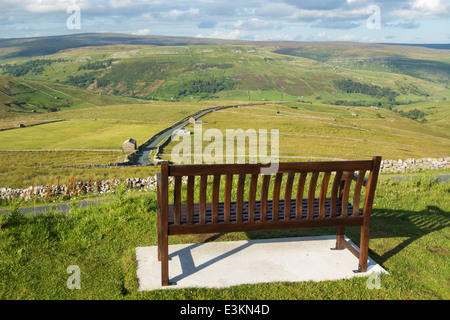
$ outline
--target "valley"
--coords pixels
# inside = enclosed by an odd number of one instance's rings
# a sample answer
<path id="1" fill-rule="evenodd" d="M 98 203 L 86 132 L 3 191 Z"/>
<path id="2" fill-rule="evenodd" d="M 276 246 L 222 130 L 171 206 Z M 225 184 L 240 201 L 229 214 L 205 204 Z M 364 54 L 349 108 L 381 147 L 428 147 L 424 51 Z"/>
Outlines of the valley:
<path id="1" fill-rule="evenodd" d="M 410 46 L 343 42 L 249 42 L 225 40 L 108 34 L 85 34 L 83 35 L 35 38 L 31 41 L 0 39 L 0 130 L 0 174 L 3 186 L 25 187 L 31 184 L 45 184 L 58 178 L 66 180 L 75 175 L 85 179 L 122 178 L 132 175 L 146 177 L 155 173 L 158 167 L 82 168 L 66 168 L 70 166 L 87 166 L 123 162 L 126 155 L 121 149 L 125 139 L 134 138 L 139 146 L 158 132 L 191 115 L 206 108 L 229 105 L 242 105 L 242 107 L 216 111 L 201 118 L 203 130 L 217 129 L 224 133 L 226 129 L 278 129 L 280 133 L 280 161 L 302 161 L 367 158 L 379 153 L 385 159 L 442 158 L 450 156 L 450 110 L 448 81 L 450 68 L 450 50 Z M 175 143 L 171 141 L 161 152 L 162 158 L 168 160 Z M 193 124 L 185 128 L 193 131 Z"/>

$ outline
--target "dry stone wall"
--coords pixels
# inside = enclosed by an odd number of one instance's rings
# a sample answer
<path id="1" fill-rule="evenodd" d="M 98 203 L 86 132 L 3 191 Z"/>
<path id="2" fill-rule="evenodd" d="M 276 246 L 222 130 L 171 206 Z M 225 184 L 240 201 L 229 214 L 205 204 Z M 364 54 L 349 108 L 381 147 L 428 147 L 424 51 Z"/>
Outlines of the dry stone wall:
<path id="1" fill-rule="evenodd" d="M 146 178 L 129 178 L 125 180 L 105 180 L 90 182 L 74 182 L 62 185 L 36 186 L 31 186 L 24 189 L 0 188 L 0 199 L 5 199 L 9 200 L 21 198 L 25 201 L 42 200 L 63 196 L 71 198 L 81 195 L 90 194 L 104 194 L 115 190 L 119 184 L 125 183 L 128 188 L 132 189 L 149 190 L 156 189 L 156 177 L 150 177 Z"/>
<path id="2" fill-rule="evenodd" d="M 446 169 L 450 168 L 450 156 L 445 158 L 427 158 L 399 160 L 382 160 L 380 172 L 387 173 L 403 173 L 414 172 L 424 170 L 437 170 Z"/>
<path id="3" fill-rule="evenodd" d="M 24 189 L 4 188 L 0 188 L 0 199 L 5 199 L 9 200 L 22 198 L 26 201 L 43 200 L 63 196 L 70 198 L 86 194 L 103 194 L 113 191 L 120 183 L 126 183 L 127 188 L 141 190 L 152 190 L 156 188 L 156 176 L 145 178 L 129 178 L 125 180 L 105 180 L 90 182 L 74 182 L 62 185 L 40 186 L 31 186 Z M 387 173 L 401 173 L 414 172 L 424 170 L 437 170 L 450 168 L 450 157 L 444 158 L 429 158 L 398 160 L 383 160 L 381 165 L 380 172 Z"/>

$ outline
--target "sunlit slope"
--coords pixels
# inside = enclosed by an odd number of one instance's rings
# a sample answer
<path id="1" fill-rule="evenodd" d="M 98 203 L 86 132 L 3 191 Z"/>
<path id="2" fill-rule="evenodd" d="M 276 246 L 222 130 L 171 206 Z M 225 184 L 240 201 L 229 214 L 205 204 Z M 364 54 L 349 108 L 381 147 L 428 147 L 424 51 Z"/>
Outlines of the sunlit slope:
<path id="1" fill-rule="evenodd" d="M 400 116 L 396 113 L 388 110 L 372 108 L 352 108 L 324 105 L 308 105 L 293 103 L 285 105 L 265 105 L 224 110 L 210 114 L 204 117 L 203 130 L 213 129 L 220 129 L 224 138 L 224 151 L 226 143 L 226 129 L 256 129 L 279 130 L 279 150 L 281 161 L 348 159 L 359 159 L 370 158 L 375 155 L 380 155 L 387 159 L 400 159 L 430 157 L 443 157 L 450 156 L 450 131 L 437 128 L 431 124 L 424 124 Z M 177 142 L 173 142 L 164 150 L 165 158 L 170 160 L 172 151 Z M 204 148 L 211 142 L 205 141 Z M 249 142 L 245 153 L 248 155 Z"/>
<path id="2" fill-rule="evenodd" d="M 131 104 L 141 103 L 141 101 L 122 97 L 94 93 L 86 90 L 71 86 L 43 81 L 7 76 L 0 76 L 0 119 L 8 116 L 4 113 L 42 113 L 84 108 L 88 108 L 109 105 L 114 105 L 127 103 Z"/>
<path id="3" fill-rule="evenodd" d="M 401 50 L 393 46 L 381 46 L 366 53 L 366 48 L 352 47 L 352 43 L 346 43 L 345 48 L 322 47 L 316 44 L 310 44 L 312 52 L 296 58 L 299 49 L 293 48 L 281 49 L 275 44 L 266 47 L 251 44 L 239 45 L 211 45 L 167 46 L 126 45 L 94 46 L 62 50 L 56 53 L 38 58 L 20 58 L 3 65 L 0 71 L 6 74 L 84 88 L 93 93 L 116 95 L 153 100 L 173 100 L 196 101 L 200 99 L 231 100 L 251 100 L 288 101 L 309 100 L 317 102 L 333 102 L 337 100 L 354 101 L 371 100 L 375 102 L 388 102 L 386 98 L 375 98 L 369 95 L 347 92 L 336 87 L 333 80 L 348 79 L 373 86 L 385 87 L 398 93 L 397 102 L 421 101 L 448 96 L 445 80 L 448 64 L 444 57 L 447 50 L 433 50 L 422 53 L 410 48 Z M 429 65 L 428 61 L 432 61 L 433 67 L 427 67 L 426 76 L 421 77 L 422 71 L 405 73 L 389 68 L 372 68 L 349 66 L 342 62 L 331 63 L 331 59 L 338 59 L 343 56 L 352 61 L 358 61 L 373 52 L 375 60 L 379 54 L 390 58 L 400 56 L 414 65 L 404 64 L 405 68 L 409 70 L 419 65 Z M 318 51 L 322 52 L 328 59 L 322 59 Z"/>

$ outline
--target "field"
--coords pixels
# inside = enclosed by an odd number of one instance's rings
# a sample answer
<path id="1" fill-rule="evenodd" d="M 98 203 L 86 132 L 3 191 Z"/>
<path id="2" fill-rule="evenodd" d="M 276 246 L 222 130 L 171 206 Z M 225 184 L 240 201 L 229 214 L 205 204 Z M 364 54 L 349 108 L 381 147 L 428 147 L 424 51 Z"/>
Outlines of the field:
<path id="1" fill-rule="evenodd" d="M 225 140 L 227 129 L 268 129 L 279 129 L 280 161 L 304 161 L 370 158 L 374 155 L 381 155 L 385 159 L 403 159 L 428 157 L 437 158 L 449 156 L 450 146 L 450 133 L 446 116 L 449 110 L 447 101 L 430 104 L 418 104 L 417 108 L 427 111 L 427 124 L 403 117 L 396 112 L 376 107 L 352 107 L 298 103 L 262 104 L 222 110 L 211 113 L 201 118 L 203 132 L 209 129 L 220 129 Z M 63 121 L 4 131 L 0 132 L 0 152 L 3 160 L 0 164 L 0 174 L 4 186 L 25 187 L 35 183 L 47 184 L 58 177 L 64 182 L 74 175 L 81 179 L 90 179 L 124 177 L 125 173 L 131 172 L 143 178 L 154 174 L 155 168 L 65 169 L 61 166 L 78 166 L 122 162 L 126 154 L 121 152 L 122 142 L 129 138 L 134 138 L 141 144 L 162 129 L 204 108 L 220 104 L 211 101 L 196 104 L 184 102 L 109 106 L 51 113 L 23 115 L 14 119 L 15 123 L 32 123 L 59 120 Z M 163 159 L 171 160 L 171 151 L 177 143 L 173 141 L 163 149 Z M 402 107 L 406 111 L 416 105 Z M 203 149 L 210 144 L 204 140 Z M 248 141 L 245 153 L 249 154 Z M 186 129 L 193 131 L 193 124 Z M 227 143 L 223 139 L 224 151 Z M 5 123 L 12 120 L 4 119 Z"/>
<path id="2" fill-rule="evenodd" d="M 2 186 L 19 188 L 34 185 L 46 185 L 58 179 L 64 184 L 70 177 L 74 176 L 80 181 L 91 179 L 104 179 L 111 178 L 124 179 L 131 176 L 149 177 L 155 174 L 155 168 L 96 168 L 92 169 L 74 168 L 63 168 L 69 166 L 85 166 L 123 162 L 126 154 L 122 152 L 122 143 L 129 138 L 134 138 L 139 146 L 149 139 L 154 134 L 191 114 L 216 104 L 205 102 L 196 104 L 179 103 L 129 104 L 86 108 L 81 110 L 69 110 L 57 112 L 45 113 L 19 114 L 12 118 L 7 118 L 0 122 L 4 127 L 11 128 L 22 122 L 25 126 L 32 124 L 43 123 L 39 125 L 0 131 L 0 173 Z M 55 120 L 59 122 L 46 123 Z"/>
<path id="3" fill-rule="evenodd" d="M 220 129 L 223 137 L 223 150 L 226 150 L 226 129 L 267 129 L 270 137 L 270 130 L 275 129 L 279 130 L 280 161 L 338 160 L 370 158 L 374 155 L 382 155 L 384 159 L 400 159 L 430 157 L 446 157 L 450 148 L 448 124 L 442 128 L 431 124 L 423 124 L 413 120 L 403 118 L 394 112 L 382 109 L 370 108 L 352 108 L 327 105 L 314 105 L 295 103 L 278 105 L 273 104 L 226 109 L 206 115 L 203 119 L 202 129 L 204 133 L 209 129 Z M 170 160 L 173 148 L 180 142 L 174 140 L 164 150 L 165 159 Z M 249 154 L 250 144 L 247 140 L 245 154 Z M 212 142 L 203 141 L 203 149 Z M 186 128 L 194 132 L 193 124 Z M 194 145 L 193 135 L 191 145 Z M 442 108 L 447 110 L 448 106 Z"/>

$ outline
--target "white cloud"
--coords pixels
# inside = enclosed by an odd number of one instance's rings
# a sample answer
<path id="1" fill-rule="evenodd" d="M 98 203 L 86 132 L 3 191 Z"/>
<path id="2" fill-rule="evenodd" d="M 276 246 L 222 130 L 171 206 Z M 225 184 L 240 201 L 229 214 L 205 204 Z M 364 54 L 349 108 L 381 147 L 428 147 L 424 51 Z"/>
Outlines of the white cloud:
<path id="1" fill-rule="evenodd" d="M 115 9 L 119 8 L 128 7 L 132 5 L 132 1 L 130 0 L 109 0 L 108 3 L 110 7 Z"/>
<path id="2" fill-rule="evenodd" d="M 262 39 L 272 40 L 295 38 L 301 32 L 303 39 L 334 40 L 336 36 L 333 30 L 351 30 L 363 27 L 370 15 L 366 10 L 371 3 L 376 3 L 380 8 L 384 28 L 392 27 L 390 32 L 395 33 L 396 39 L 410 38 L 413 43 L 417 32 L 430 32 L 433 27 L 437 32 L 433 34 L 433 41 L 444 42 L 449 40 L 446 28 L 450 14 L 450 0 L 307 0 L 229 0 L 225 1 L 211 0 L 180 0 L 174 1 L 152 0 L 0 0 L 0 37 L 21 37 L 39 32 L 43 35 L 51 35 L 63 33 L 68 15 L 65 9 L 74 3 L 81 8 L 82 32 L 99 32 L 97 31 L 143 34 L 153 33 L 159 34 L 209 37 L 228 39 Z M 356 30 L 339 33 L 342 37 L 350 37 L 346 32 L 358 34 Z M 325 29 L 329 34 L 317 35 Z M 383 35 L 379 33 L 375 36 L 379 41 Z M 413 27 L 415 32 L 406 34 Z M 15 27 L 23 27 L 16 31 Z M 360 35 L 359 41 L 364 41 Z"/>
<path id="3" fill-rule="evenodd" d="M 353 34 L 345 34 L 347 35 L 339 36 L 335 39 L 338 41 L 355 41 L 359 38 L 355 35 Z"/>
<path id="4" fill-rule="evenodd" d="M 399 19 L 400 18 L 409 20 L 417 18 L 431 18 L 442 17 L 447 18 L 450 13 L 450 9 L 448 3 L 444 0 L 415 0 L 410 3 L 409 8 L 405 9 L 400 9 L 394 10 L 390 12 L 389 16 Z"/>
<path id="5" fill-rule="evenodd" d="M 280 23 L 275 24 L 267 21 L 256 18 L 251 18 L 249 19 L 242 19 L 233 24 L 234 28 L 242 30 L 252 30 L 273 29 L 282 27 Z"/>
<path id="6" fill-rule="evenodd" d="M 151 30 L 149 29 L 140 29 L 142 30 L 138 30 L 138 31 L 131 34 L 135 35 L 146 35 L 150 34 Z"/>
<path id="7" fill-rule="evenodd" d="M 169 10 L 171 11 L 161 13 L 161 16 L 164 18 L 175 20 L 188 17 L 194 16 L 198 16 L 200 12 L 199 9 L 192 9 L 184 10 L 172 9 L 174 10 Z"/>
<path id="8" fill-rule="evenodd" d="M 258 34 L 254 36 L 254 40 L 257 41 L 292 41 L 296 39 L 292 36 L 287 34 L 275 33 L 270 34 L 264 33 L 260 34 Z"/>
<path id="9" fill-rule="evenodd" d="M 278 3 L 269 3 L 261 7 L 254 10 L 255 14 L 263 17 L 267 17 L 280 18 L 291 16 L 292 12 L 297 10 L 298 9 L 290 5 L 284 3 L 280 3 L 276 2 Z"/>
<path id="10" fill-rule="evenodd" d="M 92 7 L 92 5 L 89 0 L 78 0 L 75 2 L 71 0 L 26 0 L 16 1 L 6 0 L 2 0 L 0 7 L 21 9 L 28 12 L 37 13 L 45 13 L 50 12 L 65 11 L 68 7 L 72 5 L 76 5 L 83 9 L 86 9 Z"/>
<path id="11" fill-rule="evenodd" d="M 237 30 L 237 29 L 228 33 L 220 31 L 217 31 L 217 30 L 208 37 L 208 38 L 223 39 L 228 39 L 233 40 L 238 39 L 238 38 L 243 36 L 244 34 L 241 30 Z"/>
<path id="12" fill-rule="evenodd" d="M 447 10 L 447 5 L 444 0 L 416 0 L 412 3 L 411 7 L 412 9 L 423 10 L 428 13 L 439 13 L 443 11 Z"/>

